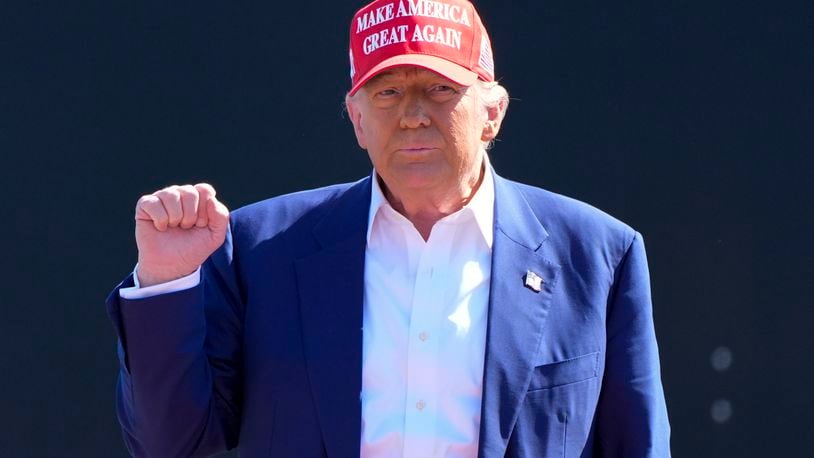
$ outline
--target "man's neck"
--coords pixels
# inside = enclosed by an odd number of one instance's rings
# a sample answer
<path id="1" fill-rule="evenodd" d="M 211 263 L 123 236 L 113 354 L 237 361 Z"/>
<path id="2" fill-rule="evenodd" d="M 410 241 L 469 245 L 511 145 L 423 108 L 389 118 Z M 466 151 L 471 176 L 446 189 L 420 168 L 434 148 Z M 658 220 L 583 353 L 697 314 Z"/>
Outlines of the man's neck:
<path id="1" fill-rule="evenodd" d="M 381 178 L 377 176 L 379 184 L 386 199 L 392 207 L 410 221 L 425 241 L 429 238 L 433 226 L 441 219 L 460 210 L 470 202 L 482 184 L 485 172 L 485 162 L 481 167 L 479 175 L 473 184 L 463 183 L 461 188 L 450 191 L 448 195 L 430 192 L 426 193 L 413 193 L 403 196 L 396 196 L 387 186 Z"/>

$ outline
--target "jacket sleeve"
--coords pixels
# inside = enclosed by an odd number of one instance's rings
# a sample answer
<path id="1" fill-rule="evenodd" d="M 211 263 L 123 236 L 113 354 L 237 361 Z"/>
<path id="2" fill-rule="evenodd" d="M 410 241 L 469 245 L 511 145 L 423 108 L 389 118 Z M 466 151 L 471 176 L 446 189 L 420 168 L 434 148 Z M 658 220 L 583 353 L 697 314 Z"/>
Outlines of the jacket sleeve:
<path id="1" fill-rule="evenodd" d="M 634 458 L 639 457 L 670 457 L 670 430 L 661 380 L 658 351 L 654 328 L 649 275 L 644 246 L 641 235 L 636 232 L 631 243 L 616 269 L 607 312 L 607 346 L 605 372 L 597 412 L 597 456 Z"/>
<path id="2" fill-rule="evenodd" d="M 243 308 L 233 267 L 231 235 L 227 234 L 225 244 L 209 258 L 203 266 L 201 283 L 193 288 L 143 299 L 129 300 L 120 297 L 119 289 L 133 284 L 132 274 L 107 297 L 107 309 L 117 334 L 120 366 L 117 388 L 117 412 L 127 447 L 132 455 L 151 457 L 180 457 L 205 456 L 236 447 L 238 438 L 241 402 L 242 370 L 241 351 Z"/>

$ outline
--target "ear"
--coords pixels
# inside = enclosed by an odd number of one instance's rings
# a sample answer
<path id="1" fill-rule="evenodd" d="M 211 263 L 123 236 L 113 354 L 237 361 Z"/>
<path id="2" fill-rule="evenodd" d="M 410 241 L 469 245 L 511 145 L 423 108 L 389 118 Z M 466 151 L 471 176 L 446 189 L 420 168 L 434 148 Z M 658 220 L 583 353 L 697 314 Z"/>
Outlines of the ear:
<path id="1" fill-rule="evenodd" d="M 356 102 L 353 97 L 346 95 L 345 99 L 345 103 L 349 117 L 354 129 L 358 144 L 363 149 L 367 150 L 367 144 L 361 122 L 362 114 Z"/>
<path id="2" fill-rule="evenodd" d="M 484 127 L 482 132 L 481 141 L 488 142 L 493 140 L 496 138 L 505 115 L 508 104 L 507 100 L 501 98 L 499 102 L 492 106 L 488 106 L 486 109 L 486 119 L 484 122 Z"/>

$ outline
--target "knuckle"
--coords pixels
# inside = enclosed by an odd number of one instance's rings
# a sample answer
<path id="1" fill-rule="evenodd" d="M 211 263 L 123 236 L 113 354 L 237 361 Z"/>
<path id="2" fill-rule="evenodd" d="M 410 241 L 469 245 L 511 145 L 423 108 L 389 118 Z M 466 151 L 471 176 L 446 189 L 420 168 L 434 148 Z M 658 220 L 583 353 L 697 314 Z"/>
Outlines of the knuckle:
<path id="1" fill-rule="evenodd" d="M 214 196 L 216 193 L 214 188 L 208 183 L 199 183 L 194 186 L 198 191 L 207 195 Z"/>
<path id="2" fill-rule="evenodd" d="M 137 207 L 143 206 L 151 203 L 155 199 L 155 195 L 149 194 L 151 195 L 144 195 L 139 198 L 136 203 Z"/>
<path id="3" fill-rule="evenodd" d="M 160 199 L 165 200 L 180 200 L 180 193 L 177 186 L 172 186 L 163 189 L 155 193 Z"/>
<path id="4" fill-rule="evenodd" d="M 184 185 L 178 187 L 177 190 L 180 195 L 184 197 L 189 197 L 193 196 L 197 194 L 197 190 L 191 185 Z"/>

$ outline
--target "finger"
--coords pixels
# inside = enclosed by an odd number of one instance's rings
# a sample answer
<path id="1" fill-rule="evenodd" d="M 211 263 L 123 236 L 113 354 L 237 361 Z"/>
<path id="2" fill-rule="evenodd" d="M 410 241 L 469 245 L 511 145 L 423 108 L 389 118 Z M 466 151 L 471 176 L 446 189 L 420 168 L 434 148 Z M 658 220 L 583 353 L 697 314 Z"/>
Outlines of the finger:
<path id="1" fill-rule="evenodd" d="M 197 190 L 191 185 L 178 186 L 178 190 L 180 197 L 182 212 L 182 218 L 179 226 L 184 229 L 192 228 L 196 224 L 198 212 L 199 200 L 199 196 Z"/>
<path id="2" fill-rule="evenodd" d="M 209 223 L 208 214 L 208 201 L 215 198 L 216 192 L 214 188 L 207 183 L 199 183 L 194 186 L 199 195 L 198 213 L 197 216 L 196 227 L 207 227 Z"/>
<path id="3" fill-rule="evenodd" d="M 135 219 L 138 221 L 150 221 L 156 229 L 163 232 L 167 229 L 169 219 L 164 207 L 158 197 L 154 195 L 145 195 L 140 198 L 136 206 L 136 210 Z"/>
<path id="4" fill-rule="evenodd" d="M 177 186 L 172 186 L 153 193 L 159 198 L 159 199 L 164 207 L 168 216 L 168 227 L 178 227 L 182 221 L 183 213 L 181 202 L 180 194 Z"/>

